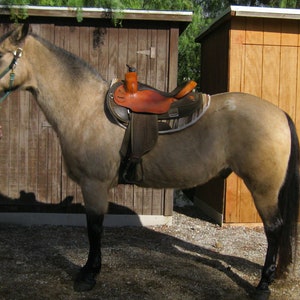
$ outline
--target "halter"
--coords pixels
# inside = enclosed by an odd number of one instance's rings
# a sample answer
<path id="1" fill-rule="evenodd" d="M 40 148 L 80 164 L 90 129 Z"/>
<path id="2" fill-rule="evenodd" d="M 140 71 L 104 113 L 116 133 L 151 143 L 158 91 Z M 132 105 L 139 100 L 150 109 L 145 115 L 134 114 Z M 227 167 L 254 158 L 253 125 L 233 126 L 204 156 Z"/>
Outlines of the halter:
<path id="1" fill-rule="evenodd" d="M 9 88 L 5 93 L 0 99 L 0 103 L 6 99 L 13 90 L 13 86 L 15 77 L 14 69 L 16 68 L 18 61 L 19 58 L 21 58 L 23 51 L 23 49 L 21 48 L 17 48 L 17 49 L 13 54 L 14 56 L 10 64 L 0 75 L 0 79 L 2 79 L 8 72 L 12 72 L 10 74 L 10 79 Z"/>

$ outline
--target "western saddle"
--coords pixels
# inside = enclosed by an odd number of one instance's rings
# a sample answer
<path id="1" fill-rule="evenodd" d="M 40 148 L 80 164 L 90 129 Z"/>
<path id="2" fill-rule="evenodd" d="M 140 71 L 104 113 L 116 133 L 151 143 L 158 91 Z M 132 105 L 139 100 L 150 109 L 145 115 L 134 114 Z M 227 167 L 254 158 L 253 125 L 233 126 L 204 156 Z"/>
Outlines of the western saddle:
<path id="1" fill-rule="evenodd" d="M 142 156 L 151 150 L 155 145 L 159 134 L 164 134 L 176 132 L 184 129 L 196 123 L 209 107 L 210 100 L 210 96 L 205 94 L 199 93 L 193 91 L 197 84 L 195 81 L 189 81 L 183 85 L 178 87 L 170 93 L 163 92 L 145 84 L 138 82 L 136 70 L 127 65 L 128 71 L 125 75 L 125 81 L 113 81 L 106 97 L 106 107 L 110 115 L 118 125 L 126 129 L 120 152 L 122 158 L 119 176 L 119 183 L 128 183 L 132 184 L 140 182 L 143 180 Z M 138 178 L 136 174 L 139 166 L 142 175 Z"/>

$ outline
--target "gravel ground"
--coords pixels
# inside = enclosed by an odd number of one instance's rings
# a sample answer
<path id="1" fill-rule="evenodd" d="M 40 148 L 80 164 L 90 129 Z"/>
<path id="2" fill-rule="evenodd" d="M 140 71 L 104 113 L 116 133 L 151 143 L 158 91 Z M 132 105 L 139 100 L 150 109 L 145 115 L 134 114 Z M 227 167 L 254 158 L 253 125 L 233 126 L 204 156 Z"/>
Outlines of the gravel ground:
<path id="1" fill-rule="evenodd" d="M 219 227 L 190 207 L 177 208 L 173 216 L 173 226 L 112 228 L 105 228 L 103 240 L 103 267 L 96 286 L 92 291 L 85 293 L 77 293 L 73 291 L 73 279 L 79 268 L 85 263 L 88 247 L 86 228 L 54 226 L 35 226 L 29 227 L 0 225 L 0 299 L 62 299 L 66 300 L 87 299 L 226 299 L 250 299 L 258 280 L 266 249 L 265 236 L 261 227 L 253 228 L 231 226 Z M 284 282 L 275 282 L 271 287 L 272 293 L 270 299 L 300 300 L 299 263 L 296 269 L 296 275 Z"/>

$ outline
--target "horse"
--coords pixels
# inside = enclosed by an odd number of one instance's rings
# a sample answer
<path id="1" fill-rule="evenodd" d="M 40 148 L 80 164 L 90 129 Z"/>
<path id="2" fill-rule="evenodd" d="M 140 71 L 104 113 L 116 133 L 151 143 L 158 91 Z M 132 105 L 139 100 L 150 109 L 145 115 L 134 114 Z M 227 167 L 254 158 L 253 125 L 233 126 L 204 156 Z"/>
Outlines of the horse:
<path id="1" fill-rule="evenodd" d="M 200 120 L 188 128 L 171 134 L 160 135 L 154 148 L 143 156 L 143 180 L 137 184 L 142 187 L 187 189 L 203 184 L 227 170 L 236 174 L 242 178 L 250 192 L 263 223 L 268 245 L 260 280 L 255 290 L 262 294 L 269 293 L 269 287 L 275 276 L 284 275 L 295 262 L 295 253 L 299 207 L 299 144 L 294 123 L 286 113 L 270 103 L 253 95 L 242 93 L 231 92 L 212 95 L 210 106 Z M 69 177 L 80 185 L 85 204 L 89 245 L 88 257 L 86 263 L 80 270 L 74 284 L 75 291 L 86 291 L 92 289 L 96 283 L 96 277 L 101 269 L 101 235 L 103 228 L 103 219 L 107 209 L 109 190 L 117 185 L 121 160 L 120 151 L 125 130 L 118 126 L 107 117 L 104 100 L 110 85 L 92 67 L 76 56 L 52 44 L 32 32 L 28 24 L 21 24 L 0 38 L 0 92 L 5 94 L 18 89 L 23 89 L 31 92 L 57 135 L 59 139 L 66 169 Z M 13 69 L 13 80 L 9 74 L 9 69 Z"/>

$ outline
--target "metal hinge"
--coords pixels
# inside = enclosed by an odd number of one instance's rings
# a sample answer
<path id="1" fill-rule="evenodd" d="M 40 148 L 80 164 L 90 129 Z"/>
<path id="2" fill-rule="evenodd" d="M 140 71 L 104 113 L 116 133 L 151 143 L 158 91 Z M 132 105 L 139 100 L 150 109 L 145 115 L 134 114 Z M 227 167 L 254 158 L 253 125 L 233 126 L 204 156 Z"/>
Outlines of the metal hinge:
<path id="1" fill-rule="evenodd" d="M 139 54 L 141 54 L 149 56 L 153 59 L 156 58 L 156 47 L 150 47 L 150 49 L 146 50 L 140 50 L 136 52 Z"/>

